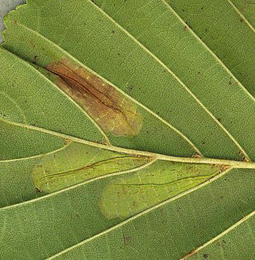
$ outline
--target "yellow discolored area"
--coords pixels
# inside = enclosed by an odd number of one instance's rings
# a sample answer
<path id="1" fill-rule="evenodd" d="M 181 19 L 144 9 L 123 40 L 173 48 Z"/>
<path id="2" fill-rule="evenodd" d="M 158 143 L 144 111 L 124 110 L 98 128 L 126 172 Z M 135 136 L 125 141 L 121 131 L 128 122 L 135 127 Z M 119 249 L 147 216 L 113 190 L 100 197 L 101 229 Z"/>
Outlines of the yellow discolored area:
<path id="1" fill-rule="evenodd" d="M 117 174 L 127 171 L 132 171 L 140 167 L 149 163 L 152 159 L 151 157 L 130 155 L 118 153 L 83 144 L 71 143 L 68 147 L 54 154 L 45 156 L 39 164 L 33 170 L 32 176 L 35 187 L 41 192 L 45 192 L 50 193 L 59 190 L 93 179 L 106 175 Z"/>
<path id="2" fill-rule="evenodd" d="M 109 219 L 114 219 L 116 218 L 125 219 L 160 203 L 192 188 L 206 181 L 229 168 L 221 165 L 189 164 L 185 163 L 179 163 L 167 161 L 157 161 L 151 165 L 132 174 L 119 177 L 108 184 L 103 191 L 99 206 L 103 214 Z"/>

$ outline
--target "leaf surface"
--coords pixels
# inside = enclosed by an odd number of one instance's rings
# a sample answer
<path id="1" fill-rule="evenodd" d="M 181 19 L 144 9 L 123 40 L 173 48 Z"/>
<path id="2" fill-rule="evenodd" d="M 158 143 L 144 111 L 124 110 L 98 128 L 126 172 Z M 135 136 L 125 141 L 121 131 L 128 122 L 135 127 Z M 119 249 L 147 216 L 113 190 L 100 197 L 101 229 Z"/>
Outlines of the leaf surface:
<path id="1" fill-rule="evenodd" d="M 218 0 L 215 6 L 208 1 L 119 0 L 89 1 L 32 0 L 9 13 L 5 20 L 4 42 L 0 50 L 0 174 L 1 178 L 0 215 L 1 258 L 6 259 L 57 259 L 167 259 L 194 258 L 231 259 L 230 254 L 234 249 L 236 259 L 244 259 L 253 254 L 254 235 L 255 131 L 255 110 L 253 79 L 253 56 L 254 38 L 252 7 L 248 3 L 244 10 L 241 1 L 228 1 Z M 239 239 L 245 233 L 244 250 L 240 251 Z"/>

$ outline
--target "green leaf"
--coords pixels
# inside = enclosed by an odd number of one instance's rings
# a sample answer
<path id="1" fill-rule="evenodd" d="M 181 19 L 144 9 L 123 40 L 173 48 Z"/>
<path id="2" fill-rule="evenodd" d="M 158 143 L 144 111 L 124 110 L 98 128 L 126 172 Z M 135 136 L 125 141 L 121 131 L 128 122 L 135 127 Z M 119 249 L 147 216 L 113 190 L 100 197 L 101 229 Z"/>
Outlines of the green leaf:
<path id="1" fill-rule="evenodd" d="M 209 1 L 141 0 L 94 0 L 27 0 L 27 4 L 19 6 L 5 17 L 4 42 L 0 48 L 0 195 L 0 233 L 1 259 L 178 259 L 182 258 L 247 259 L 254 255 L 255 165 L 255 112 L 253 58 L 255 39 L 253 5 L 242 1 L 218 0 L 212 5 Z"/>

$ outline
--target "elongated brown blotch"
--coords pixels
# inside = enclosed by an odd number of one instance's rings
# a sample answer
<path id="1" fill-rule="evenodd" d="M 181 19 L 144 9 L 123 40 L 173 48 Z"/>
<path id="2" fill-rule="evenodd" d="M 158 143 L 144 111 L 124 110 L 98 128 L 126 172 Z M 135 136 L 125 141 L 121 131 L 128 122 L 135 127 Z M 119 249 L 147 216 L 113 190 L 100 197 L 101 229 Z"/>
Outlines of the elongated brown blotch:
<path id="1" fill-rule="evenodd" d="M 98 125 L 107 133 L 111 133 L 116 136 L 134 136 L 138 134 L 142 127 L 143 120 L 142 115 L 138 112 L 134 103 L 124 95 L 109 84 L 102 81 L 99 77 L 82 67 L 74 64 L 66 58 L 63 58 L 59 61 L 51 63 L 45 68 L 57 76 L 56 84 L 75 101 L 79 104 Z"/>

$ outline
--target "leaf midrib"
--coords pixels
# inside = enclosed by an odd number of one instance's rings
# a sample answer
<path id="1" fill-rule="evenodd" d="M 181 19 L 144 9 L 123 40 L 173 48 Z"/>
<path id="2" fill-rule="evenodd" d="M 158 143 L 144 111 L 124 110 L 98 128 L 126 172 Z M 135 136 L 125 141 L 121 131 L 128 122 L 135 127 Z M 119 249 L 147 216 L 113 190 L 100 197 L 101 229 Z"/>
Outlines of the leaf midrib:
<path id="1" fill-rule="evenodd" d="M 106 150 L 127 154 L 130 154 L 136 156 L 145 156 L 153 158 L 160 160 L 185 163 L 209 164 L 223 165 L 228 166 L 239 169 L 239 168 L 246 169 L 255 169 L 255 162 L 250 162 L 230 160 L 210 158 L 198 157 L 180 157 L 167 155 L 156 153 L 145 151 L 129 149 L 111 145 L 107 145 L 94 142 L 86 140 L 65 134 L 57 132 L 43 128 L 30 125 L 26 125 L 26 124 L 8 121 L 0 117 L 0 121 L 4 122 L 11 125 L 21 127 L 32 130 L 51 135 L 55 136 L 71 141 L 88 145 Z M 8 162 L 8 160 L 0 160 L 0 162 Z"/>

